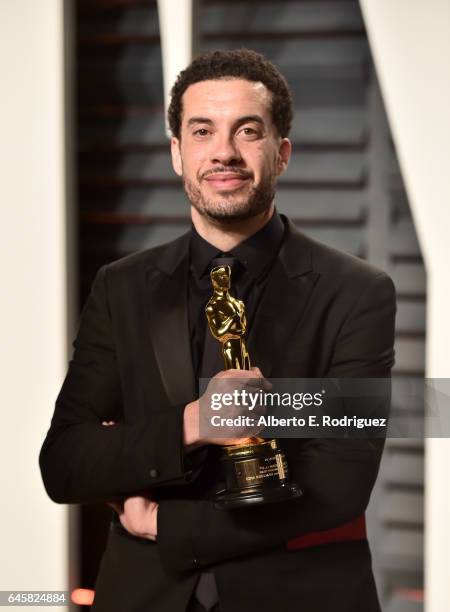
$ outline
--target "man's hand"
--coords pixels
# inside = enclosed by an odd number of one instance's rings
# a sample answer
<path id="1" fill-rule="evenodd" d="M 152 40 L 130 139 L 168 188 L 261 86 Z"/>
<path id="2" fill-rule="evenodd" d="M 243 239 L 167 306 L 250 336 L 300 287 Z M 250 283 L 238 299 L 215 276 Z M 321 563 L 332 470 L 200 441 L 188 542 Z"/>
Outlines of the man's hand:
<path id="1" fill-rule="evenodd" d="M 213 429 L 210 422 L 211 412 L 206 408 L 211 406 L 211 398 L 213 394 L 231 393 L 236 390 L 254 394 L 260 390 L 267 391 L 273 386 L 263 377 L 262 373 L 256 366 L 248 370 L 231 369 L 220 372 L 211 379 L 205 392 L 202 397 L 186 405 L 184 416 L 184 427 L 183 432 L 184 446 L 192 448 L 207 444 L 225 445 L 242 444 L 258 434 L 262 428 L 246 426 L 227 428 L 230 432 L 230 437 L 222 438 L 214 437 Z M 232 418 L 242 415 L 249 415 L 248 407 L 239 405 L 232 405 L 223 407 L 222 415 L 228 418 Z M 254 417 L 264 413 L 264 407 L 256 405 L 251 413 Z M 200 436 L 200 432 L 210 431 L 212 435 Z"/>
<path id="2" fill-rule="evenodd" d="M 127 498 L 123 504 L 116 502 L 107 503 L 118 513 L 121 524 L 129 533 L 135 536 L 155 541 L 157 536 L 157 521 L 158 503 L 143 497 L 138 496 Z"/>

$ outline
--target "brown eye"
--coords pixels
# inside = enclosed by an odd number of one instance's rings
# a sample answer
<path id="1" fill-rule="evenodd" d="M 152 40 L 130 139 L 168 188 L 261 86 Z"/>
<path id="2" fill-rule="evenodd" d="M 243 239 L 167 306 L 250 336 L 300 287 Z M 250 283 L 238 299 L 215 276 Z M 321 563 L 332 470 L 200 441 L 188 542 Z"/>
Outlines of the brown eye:
<path id="1" fill-rule="evenodd" d="M 258 138 L 260 134 L 259 133 L 256 129 L 249 127 L 244 127 L 239 131 L 238 135 L 247 139 L 254 139 Z"/>
<path id="2" fill-rule="evenodd" d="M 194 135 L 202 137 L 206 136 L 209 133 L 207 129 L 203 128 L 200 128 L 194 132 Z"/>

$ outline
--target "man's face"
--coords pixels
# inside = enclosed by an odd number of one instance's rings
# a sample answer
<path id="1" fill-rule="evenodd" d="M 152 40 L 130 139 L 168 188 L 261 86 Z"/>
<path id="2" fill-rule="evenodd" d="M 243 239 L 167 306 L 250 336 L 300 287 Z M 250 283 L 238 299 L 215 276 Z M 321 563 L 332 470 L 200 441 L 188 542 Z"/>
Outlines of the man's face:
<path id="1" fill-rule="evenodd" d="M 227 222 L 248 219 L 269 209 L 274 198 L 276 179 L 287 168 L 291 149 L 289 139 L 280 139 L 271 118 L 271 92 L 262 84 L 239 79 L 220 79 L 200 82 L 189 86 L 183 96 L 183 108 L 180 139 L 172 138 L 171 147 L 174 170 L 182 177 L 186 193 L 193 207 L 202 215 L 214 221 Z"/>

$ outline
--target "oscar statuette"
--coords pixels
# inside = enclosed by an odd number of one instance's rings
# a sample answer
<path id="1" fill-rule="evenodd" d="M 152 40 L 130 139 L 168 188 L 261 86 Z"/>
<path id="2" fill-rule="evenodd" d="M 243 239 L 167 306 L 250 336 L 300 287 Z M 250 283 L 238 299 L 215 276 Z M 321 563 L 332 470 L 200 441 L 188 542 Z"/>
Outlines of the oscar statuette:
<path id="1" fill-rule="evenodd" d="M 223 467 L 226 488 L 215 495 L 214 501 L 217 508 L 236 508 L 256 504 L 263 504 L 297 498 L 303 494 L 295 483 L 289 481 L 286 458 L 276 439 L 267 440 L 257 437 L 252 437 L 237 445 L 222 446 L 220 452 L 220 461 Z M 247 323 L 244 303 L 230 295 L 231 279 L 231 266 L 219 266 L 212 269 L 211 274 L 213 293 L 205 308 L 206 315 L 210 331 L 215 339 L 219 342 L 224 361 L 224 369 L 232 369 L 249 370 L 251 366 L 246 340 Z"/>

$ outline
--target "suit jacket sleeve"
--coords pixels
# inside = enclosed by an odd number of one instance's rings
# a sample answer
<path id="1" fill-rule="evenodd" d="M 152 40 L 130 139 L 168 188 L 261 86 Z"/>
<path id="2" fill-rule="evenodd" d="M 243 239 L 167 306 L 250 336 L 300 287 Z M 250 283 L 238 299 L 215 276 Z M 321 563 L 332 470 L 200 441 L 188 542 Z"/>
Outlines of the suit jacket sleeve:
<path id="1" fill-rule="evenodd" d="M 384 440 L 352 439 L 311 439 L 300 441 L 300 451 L 294 461 L 289 457 L 291 475 L 304 491 L 304 497 L 298 500 L 252 508 L 229 511 L 215 509 L 211 502 L 203 500 L 188 500 L 174 499 L 161 501 L 158 513 L 158 543 L 163 564 L 169 572 L 178 573 L 281 545 L 289 539 L 306 533 L 331 529 L 360 516 L 366 509 L 377 476 Z M 340 329 L 327 377 L 389 377 L 394 353 L 395 292 L 391 279 L 382 273 L 372 278 L 348 314 Z"/>
<path id="2" fill-rule="evenodd" d="M 98 273 L 83 311 L 68 372 L 58 397 L 51 425 L 40 453 L 40 467 L 46 491 L 54 501 L 61 503 L 98 502 L 119 499 L 156 485 L 183 484 L 190 481 L 191 473 L 186 469 L 182 442 L 184 405 L 151 410 L 145 420 L 130 425 L 123 419 L 121 382 L 116 361 L 108 302 L 104 267 Z M 113 420 L 118 423 L 113 427 L 102 427 L 103 420 Z"/>

